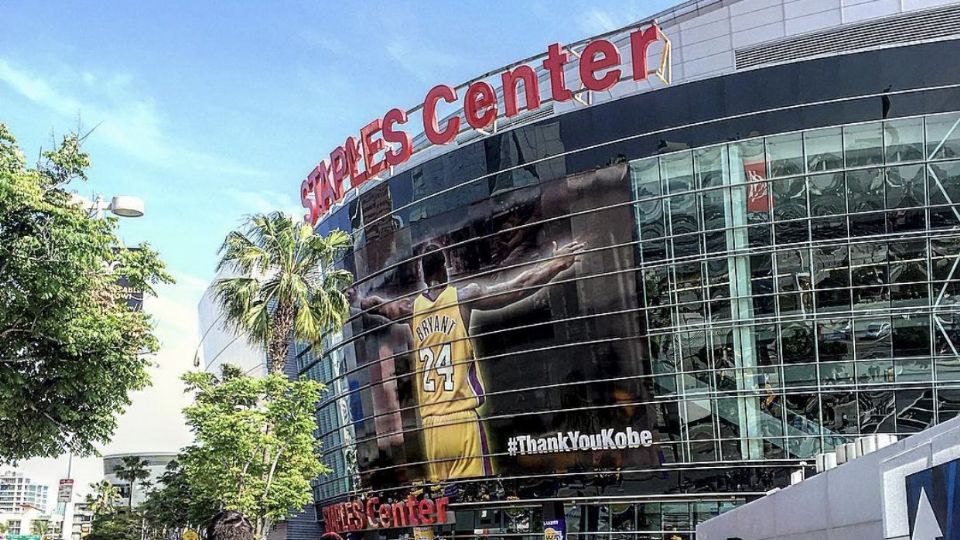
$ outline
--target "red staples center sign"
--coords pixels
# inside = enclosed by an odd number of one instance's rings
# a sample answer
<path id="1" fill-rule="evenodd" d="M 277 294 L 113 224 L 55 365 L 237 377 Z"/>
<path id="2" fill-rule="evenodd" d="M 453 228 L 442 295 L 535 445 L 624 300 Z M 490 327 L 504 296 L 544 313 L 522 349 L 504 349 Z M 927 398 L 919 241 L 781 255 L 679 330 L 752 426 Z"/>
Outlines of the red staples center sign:
<path id="1" fill-rule="evenodd" d="M 313 225 L 351 190 L 378 176 L 388 169 L 405 163 L 412 155 L 412 139 L 404 129 L 409 117 L 406 111 L 395 108 L 361 128 L 358 136 L 351 136 L 319 163 L 301 184 L 301 203 L 308 211 L 304 218 Z M 606 91 L 622 79 L 621 52 L 614 43 L 606 39 L 596 39 L 586 44 L 579 53 L 571 54 L 557 42 L 549 46 L 541 65 L 549 74 L 550 95 L 552 100 L 562 102 L 573 100 L 578 92 L 566 87 L 564 70 L 573 55 L 577 60 L 582 89 L 589 91 Z M 436 115 L 439 102 L 454 103 L 461 98 L 454 87 L 442 84 L 434 87 L 427 93 L 422 105 L 422 122 L 424 135 L 434 145 L 448 144 L 455 139 L 461 128 L 461 119 L 457 116 L 449 117 L 441 126 Z M 528 64 L 521 64 L 501 73 L 504 116 L 510 118 L 520 113 L 519 86 L 522 81 L 525 109 L 532 112 L 541 106 L 539 83 L 535 69 Z M 485 81 L 475 81 L 468 86 L 462 98 L 464 117 L 470 127 L 479 130 L 488 129 L 499 115 L 498 102 L 494 87 Z M 646 80 L 652 72 L 647 69 L 647 51 L 654 42 L 662 41 L 664 45 L 660 71 L 669 60 L 669 41 L 656 23 L 643 29 L 637 28 L 629 36 L 629 53 L 632 64 L 632 80 L 637 81 Z"/>
<path id="2" fill-rule="evenodd" d="M 380 529 L 425 526 L 446 523 L 446 514 L 449 497 L 418 500 L 411 494 L 405 501 L 381 504 L 378 498 L 374 497 L 364 500 L 356 500 L 327 506 L 322 509 L 322 514 L 325 524 L 325 533 L 341 533 L 362 531 L 368 529 Z"/>

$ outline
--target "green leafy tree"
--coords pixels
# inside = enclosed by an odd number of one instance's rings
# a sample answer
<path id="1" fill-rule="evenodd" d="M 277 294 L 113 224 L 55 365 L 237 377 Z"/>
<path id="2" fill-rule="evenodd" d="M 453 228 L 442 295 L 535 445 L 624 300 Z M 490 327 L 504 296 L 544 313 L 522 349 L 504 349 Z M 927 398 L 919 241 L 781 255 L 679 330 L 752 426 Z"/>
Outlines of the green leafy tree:
<path id="1" fill-rule="evenodd" d="M 179 460 L 174 460 L 168 464 L 164 473 L 159 477 L 156 488 L 149 491 L 146 499 L 139 509 L 146 520 L 148 534 L 158 538 L 179 537 L 188 528 L 196 529 L 218 511 L 218 503 L 201 492 L 195 492 L 190 485 L 186 473 Z"/>
<path id="2" fill-rule="evenodd" d="M 118 505 L 121 499 L 119 490 L 107 480 L 102 481 L 90 484 L 91 493 L 86 496 L 86 502 L 94 516 L 101 516 L 115 513 Z"/>
<path id="3" fill-rule="evenodd" d="M 274 373 L 262 378 L 245 375 L 238 368 L 226 365 L 220 378 L 210 373 L 189 373 L 184 376 L 189 391 L 195 392 L 195 402 L 184 410 L 187 422 L 195 435 L 195 444 L 184 450 L 183 463 L 191 490 L 210 497 L 224 507 L 242 512 L 254 523 L 258 537 L 264 537 L 274 522 L 288 518 L 291 508 L 301 508 L 311 502 L 310 480 L 330 470 L 319 462 L 319 443 L 312 434 L 316 426 L 314 415 L 323 385 L 313 380 L 293 381 Z"/>
<path id="4" fill-rule="evenodd" d="M 126 509 L 112 513 L 103 515 L 95 515 L 92 521 L 90 534 L 86 536 L 84 540 L 143 540 L 143 517 L 136 512 Z"/>
<path id="5" fill-rule="evenodd" d="M 124 456 L 121 460 L 121 464 L 114 467 L 114 473 L 118 478 L 127 482 L 130 487 L 130 492 L 128 500 L 128 508 L 132 509 L 133 505 L 134 492 L 137 482 L 144 482 L 150 477 L 150 473 L 147 467 L 150 463 L 138 456 Z"/>
<path id="6" fill-rule="evenodd" d="M 262 346 L 267 353 L 269 373 L 282 374 L 291 337 L 302 342 L 317 344 L 326 333 L 341 327 L 349 312 L 347 299 L 343 292 L 352 283 L 352 275 L 347 271 L 334 268 L 334 263 L 350 245 L 350 236 L 341 231 L 334 231 L 325 237 L 316 235 L 308 223 L 296 223 L 286 214 L 276 212 L 251 216 L 244 229 L 229 233 L 220 249 L 221 259 L 217 270 L 227 269 L 236 272 L 237 276 L 218 280 L 215 286 L 217 297 L 223 307 L 227 320 L 244 333 L 252 344 Z"/>
<path id="7" fill-rule="evenodd" d="M 95 219 L 66 192 L 74 182 L 84 181 L 90 160 L 81 149 L 82 139 L 75 134 L 65 137 L 56 150 L 44 152 L 37 167 L 27 167 L 21 151 L 4 125 L 0 124 L 0 333 L 0 461 L 12 461 L 39 456 L 57 456 L 69 451 L 86 456 L 95 452 L 97 444 L 107 443 L 116 427 L 116 417 L 130 404 L 129 393 L 149 385 L 145 352 L 156 351 L 157 343 L 147 315 L 127 308 L 128 290 L 118 285 L 118 276 L 126 277 L 131 288 L 153 295 L 152 285 L 171 281 L 156 253 L 146 245 L 126 250 L 117 235 L 116 219 Z"/>

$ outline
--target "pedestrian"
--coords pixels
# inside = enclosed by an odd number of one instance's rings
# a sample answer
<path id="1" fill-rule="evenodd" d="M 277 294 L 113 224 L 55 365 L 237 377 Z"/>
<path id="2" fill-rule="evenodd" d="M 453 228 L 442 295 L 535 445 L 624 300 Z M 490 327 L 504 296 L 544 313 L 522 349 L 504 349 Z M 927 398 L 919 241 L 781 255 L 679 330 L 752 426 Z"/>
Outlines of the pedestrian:
<path id="1" fill-rule="evenodd" d="M 214 516 L 211 520 L 207 528 L 206 535 L 207 540 L 254 540 L 253 529 L 249 521 L 239 512 L 232 510 L 224 510 Z"/>

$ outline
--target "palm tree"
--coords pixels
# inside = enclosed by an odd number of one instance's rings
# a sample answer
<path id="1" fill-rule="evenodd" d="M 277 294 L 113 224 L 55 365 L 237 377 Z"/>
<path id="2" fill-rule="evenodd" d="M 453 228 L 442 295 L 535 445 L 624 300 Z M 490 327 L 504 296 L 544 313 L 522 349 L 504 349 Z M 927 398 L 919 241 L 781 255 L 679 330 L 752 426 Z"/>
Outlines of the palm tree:
<path id="1" fill-rule="evenodd" d="M 50 531 L 50 527 L 51 523 L 48 519 L 37 519 L 32 521 L 31 526 L 31 535 L 39 536 L 42 540 L 46 540 L 48 537 L 48 531 Z"/>
<path id="2" fill-rule="evenodd" d="M 325 333 L 341 327 L 349 312 L 349 305 L 343 290 L 353 282 L 350 272 L 333 268 L 336 261 L 349 247 L 351 242 L 349 234 L 337 230 L 324 237 L 315 234 L 311 226 L 305 223 L 294 223 L 291 217 L 280 212 L 252 215 L 242 229 L 229 233 L 220 249 L 221 259 L 216 269 L 236 272 L 237 276 L 218 280 L 215 285 L 216 295 L 225 312 L 226 319 L 247 335 L 252 344 L 263 347 L 267 354 L 269 374 L 282 374 L 291 338 L 311 344 L 318 343 Z"/>
<path id="3" fill-rule="evenodd" d="M 114 472 L 118 479 L 127 481 L 130 486 L 130 491 L 128 508 L 132 509 L 132 504 L 135 486 L 138 481 L 145 481 L 150 477 L 150 473 L 147 467 L 149 463 L 138 456 L 126 456 L 122 458 L 122 463 L 114 467 Z"/>
<path id="4" fill-rule="evenodd" d="M 116 511 L 116 505 L 120 500 L 119 490 L 107 480 L 103 480 L 97 483 L 91 483 L 90 486 L 92 493 L 87 495 L 86 502 L 93 514 L 97 516 L 112 514 Z"/>

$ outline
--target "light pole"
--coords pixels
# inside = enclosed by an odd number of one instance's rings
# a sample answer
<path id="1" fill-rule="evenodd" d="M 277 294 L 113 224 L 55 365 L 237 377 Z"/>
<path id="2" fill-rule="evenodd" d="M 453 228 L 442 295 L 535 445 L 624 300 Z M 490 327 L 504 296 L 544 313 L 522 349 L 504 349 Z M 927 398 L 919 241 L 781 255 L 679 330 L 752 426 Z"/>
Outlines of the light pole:
<path id="1" fill-rule="evenodd" d="M 106 210 L 117 216 L 124 218 L 135 218 L 142 217 L 145 212 L 144 201 L 139 197 L 127 195 L 117 195 L 112 197 L 108 204 L 102 195 L 97 195 L 93 202 L 88 199 L 74 192 L 71 196 L 71 202 L 87 210 L 89 217 L 96 219 L 104 219 Z M 70 512 L 71 522 L 68 528 L 67 523 L 67 511 L 73 507 L 73 492 L 71 488 L 70 501 L 58 501 L 58 505 L 63 503 L 61 534 L 62 540 L 72 540 L 72 511 Z M 66 479 L 71 481 L 72 465 L 72 449 L 69 453 Z"/>

